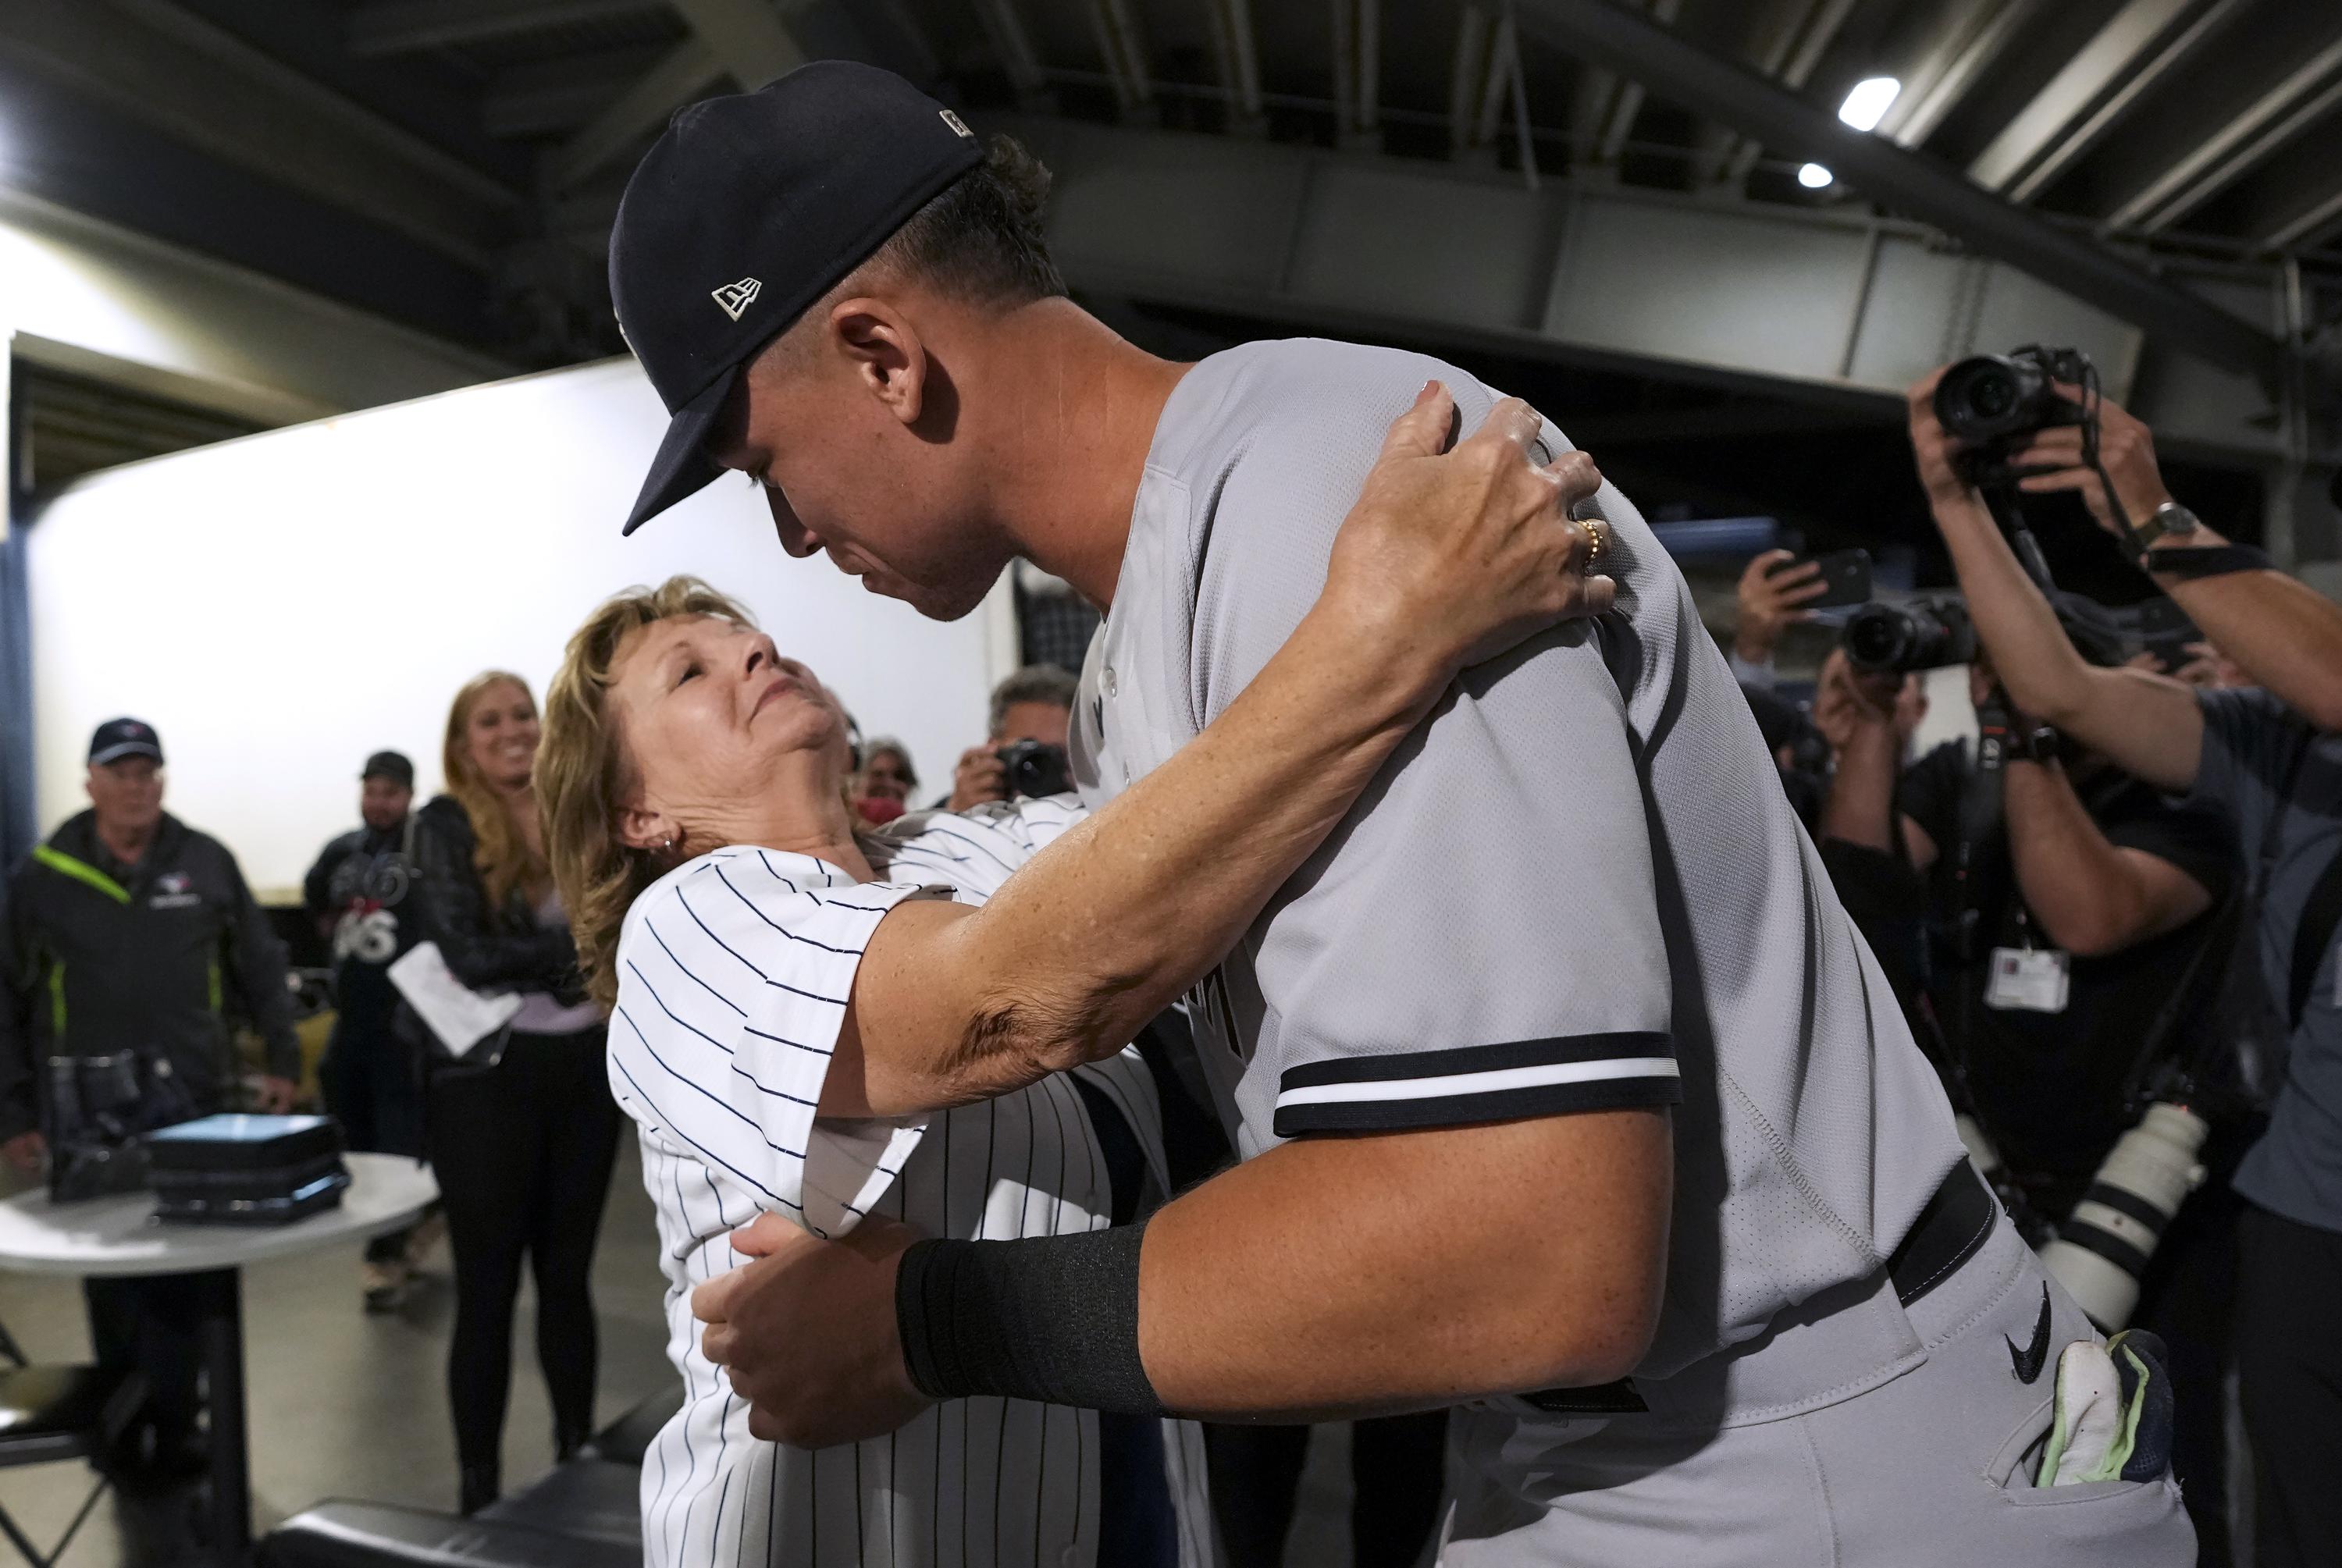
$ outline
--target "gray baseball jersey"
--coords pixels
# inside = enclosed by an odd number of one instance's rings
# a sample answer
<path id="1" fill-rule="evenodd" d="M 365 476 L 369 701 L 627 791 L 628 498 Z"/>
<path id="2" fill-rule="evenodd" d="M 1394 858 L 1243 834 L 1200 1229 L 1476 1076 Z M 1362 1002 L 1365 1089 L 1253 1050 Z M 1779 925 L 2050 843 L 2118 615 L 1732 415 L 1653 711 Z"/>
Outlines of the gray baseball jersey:
<path id="1" fill-rule="evenodd" d="M 1677 1166 L 1667 1286 L 1657 1338 L 1636 1379 L 1661 1378 L 1756 1334 L 1784 1308 L 1877 1272 L 1962 1153 L 1945 1097 L 1787 803 L 1753 720 L 1681 577 L 1626 499 L 1606 484 L 1598 500 L 1616 544 L 1617 607 L 1467 672 L 1191 1002 L 1201 1061 L 1245 1155 L 1308 1133 L 1440 1125 L 1625 1105 L 1673 1104 Z M 1452 388 L 1469 430 L 1496 395 L 1453 365 L 1396 351 L 1304 339 L 1245 345 L 1194 366 L 1166 404 L 1143 474 L 1114 604 L 1091 650 L 1076 717 L 1076 775 L 1093 804 L 1143 776 L 1216 717 L 1283 643 L 1320 593 L 1332 542 L 1394 420 L 1429 377 Z"/>

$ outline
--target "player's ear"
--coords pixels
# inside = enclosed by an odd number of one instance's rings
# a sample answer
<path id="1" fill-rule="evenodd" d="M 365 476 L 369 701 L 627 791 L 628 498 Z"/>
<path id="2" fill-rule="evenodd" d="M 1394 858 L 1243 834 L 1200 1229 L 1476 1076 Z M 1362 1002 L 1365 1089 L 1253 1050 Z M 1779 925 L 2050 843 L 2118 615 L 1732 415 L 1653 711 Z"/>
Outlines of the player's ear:
<path id="1" fill-rule="evenodd" d="M 826 322 L 831 347 L 846 361 L 859 385 L 905 425 L 916 424 L 922 414 L 926 392 L 927 357 L 914 324 L 891 301 L 859 296 L 840 302 L 831 309 Z"/>

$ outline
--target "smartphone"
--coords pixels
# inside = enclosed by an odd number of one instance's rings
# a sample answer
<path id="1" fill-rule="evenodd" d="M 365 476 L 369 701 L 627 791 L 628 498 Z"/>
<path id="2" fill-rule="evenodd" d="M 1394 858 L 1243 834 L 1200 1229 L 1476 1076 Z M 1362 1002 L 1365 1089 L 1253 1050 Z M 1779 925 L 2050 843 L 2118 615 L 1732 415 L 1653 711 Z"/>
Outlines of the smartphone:
<path id="1" fill-rule="evenodd" d="M 1818 564 L 1825 592 L 1798 607 L 1811 609 L 1856 605 L 1868 603 L 1873 596 L 1871 559 L 1865 549 L 1856 548 L 1817 555 L 1800 555 L 1774 569 L 1774 575 L 1808 564 Z"/>

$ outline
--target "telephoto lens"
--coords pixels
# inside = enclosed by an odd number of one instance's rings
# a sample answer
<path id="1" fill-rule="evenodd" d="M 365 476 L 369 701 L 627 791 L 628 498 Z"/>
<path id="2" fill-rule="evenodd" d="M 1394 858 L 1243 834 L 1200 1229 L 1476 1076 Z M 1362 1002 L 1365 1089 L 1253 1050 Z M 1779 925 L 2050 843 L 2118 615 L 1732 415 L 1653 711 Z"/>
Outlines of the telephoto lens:
<path id="1" fill-rule="evenodd" d="M 1971 663 L 1977 657 L 1977 646 L 1973 625 L 1963 606 L 1952 601 L 1896 604 L 1873 604 L 1857 610 L 1846 623 L 1841 640 L 1850 664 L 1864 673 L 1906 673 Z"/>
<path id="2" fill-rule="evenodd" d="M 2137 1305 L 2140 1280 L 2168 1223 L 2186 1197 L 2204 1180 L 2205 1171 L 2197 1158 L 2209 1131 L 2206 1122 L 2184 1105 L 2158 1102 L 2111 1150 L 2070 1217 L 2058 1227 L 2058 1236 L 2039 1250 L 2044 1267 L 2061 1283 L 2099 1330 L 2110 1333 L 2123 1326 Z"/>

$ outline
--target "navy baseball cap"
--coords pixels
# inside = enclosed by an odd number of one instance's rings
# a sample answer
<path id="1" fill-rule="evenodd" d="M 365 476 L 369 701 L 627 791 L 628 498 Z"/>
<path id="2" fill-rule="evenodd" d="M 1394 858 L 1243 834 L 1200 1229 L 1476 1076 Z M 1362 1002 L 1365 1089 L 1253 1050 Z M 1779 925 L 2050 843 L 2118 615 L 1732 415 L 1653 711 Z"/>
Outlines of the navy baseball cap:
<path id="1" fill-rule="evenodd" d="M 122 717 L 107 721 L 96 727 L 91 739 L 87 760 L 90 766 L 101 765 L 133 756 L 148 756 L 160 764 L 165 761 L 158 735 L 152 726 L 134 718 Z"/>
<path id="2" fill-rule="evenodd" d="M 628 181 L 610 239 L 610 291 L 622 333 L 671 414 L 670 426 L 623 533 L 701 489 L 720 473 L 705 446 L 743 365 L 818 298 L 878 249 L 919 207 L 984 161 L 983 146 L 956 114 L 895 73 L 835 59 L 806 65 L 754 93 L 709 98 L 679 110 Z"/>

